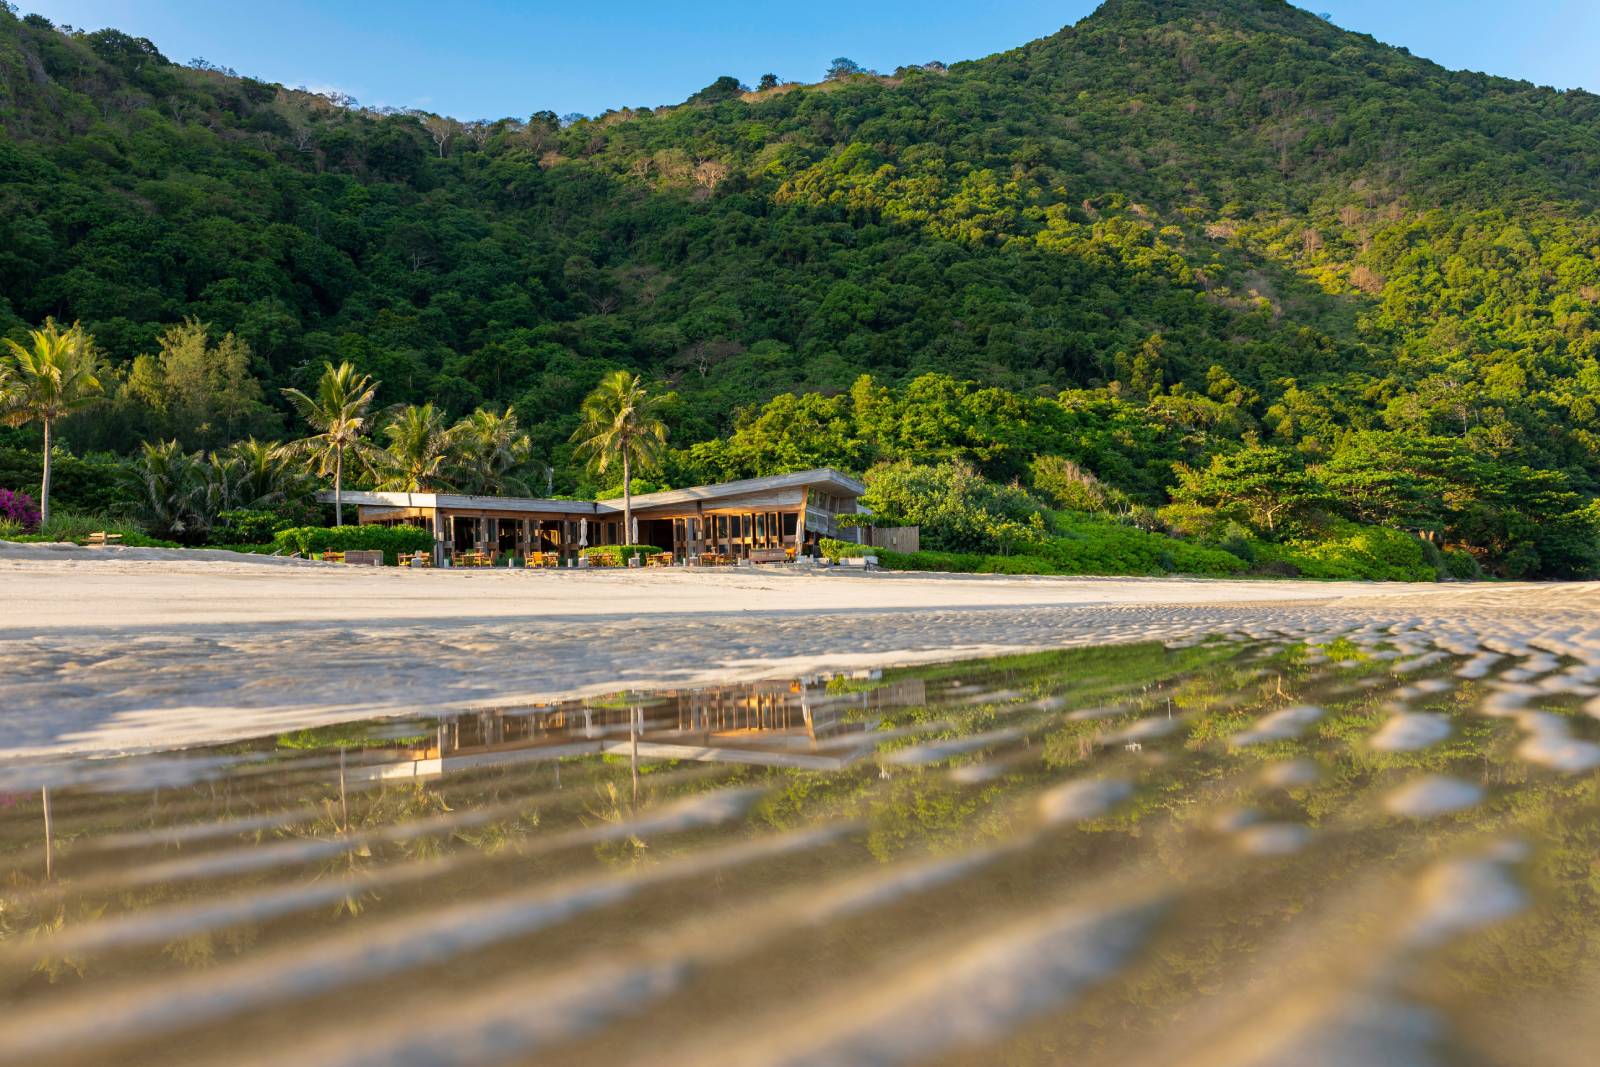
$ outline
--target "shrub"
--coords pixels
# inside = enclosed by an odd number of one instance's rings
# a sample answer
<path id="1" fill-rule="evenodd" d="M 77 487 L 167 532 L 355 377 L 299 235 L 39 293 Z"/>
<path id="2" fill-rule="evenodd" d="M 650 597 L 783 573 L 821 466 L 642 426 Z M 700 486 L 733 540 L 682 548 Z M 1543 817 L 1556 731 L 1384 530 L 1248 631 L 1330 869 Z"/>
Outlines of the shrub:
<path id="1" fill-rule="evenodd" d="M 1070 535 L 1042 540 L 1028 546 L 1025 553 L 1010 556 L 930 551 L 904 553 L 876 550 L 880 563 L 889 569 L 949 571 L 959 573 L 1049 574 L 1068 575 L 1155 575 L 1172 573 L 1219 576 L 1241 573 L 1247 565 L 1237 556 L 1216 548 L 1196 545 L 1103 520 L 1081 516 L 1064 524 Z"/>
<path id="2" fill-rule="evenodd" d="M 37 530 L 41 519 L 40 510 L 33 498 L 24 492 L 0 489 L 0 522 L 14 528 L 14 532 L 27 533 Z"/>
<path id="3" fill-rule="evenodd" d="M 1106 486 L 1092 473 L 1071 460 L 1055 455 L 1040 455 L 1030 464 L 1031 482 L 1034 490 L 1060 509 L 1084 512 L 1104 512 L 1113 503 L 1123 503 L 1126 498 L 1120 493 Z"/>
<path id="4" fill-rule="evenodd" d="M 212 542 L 259 544 L 270 542 L 279 531 L 290 528 L 295 525 L 292 521 L 274 510 L 264 509 L 233 509 L 220 512 L 211 533 Z"/>
<path id="5" fill-rule="evenodd" d="M 902 553 L 878 549 L 877 554 L 880 564 L 887 569 L 955 573 L 983 573 L 1025 575 L 1054 575 L 1062 573 L 1049 561 L 1036 556 L 1022 555 L 1004 556 L 988 554 L 921 551 L 914 553 Z"/>
<path id="6" fill-rule="evenodd" d="M 1457 549 L 1446 549 L 1441 553 L 1443 574 L 1452 579 L 1466 581 L 1483 579 L 1483 570 L 1474 556 L 1465 550 Z"/>
<path id="7" fill-rule="evenodd" d="M 58 507 L 87 512 L 103 509 L 120 510 L 133 507 L 138 496 L 130 491 L 127 461 L 107 453 L 95 453 L 79 456 L 59 447 L 53 450 L 51 503 L 53 509 Z M 43 454 L 36 448 L 0 447 L 0 485 L 38 485 L 41 479 Z"/>
<path id="8" fill-rule="evenodd" d="M 844 558 L 856 558 L 874 554 L 872 549 L 864 545 L 828 538 L 821 538 L 818 543 L 819 550 L 823 556 L 835 563 Z"/>
<path id="9" fill-rule="evenodd" d="M 971 465 L 958 460 L 928 467 L 905 461 L 874 467 L 866 476 L 867 491 L 862 500 L 872 511 L 921 528 L 921 541 L 933 550 L 999 552 L 1029 543 L 1042 535 L 1042 505 L 1020 487 L 999 485 L 982 478 Z"/>
<path id="10" fill-rule="evenodd" d="M 1423 542 L 1412 534 L 1384 527 L 1340 522 L 1331 525 L 1318 540 L 1298 540 L 1279 545 L 1263 545 L 1258 549 L 1262 558 L 1288 563 L 1298 568 L 1302 577 L 1329 580 L 1435 581 L 1438 575 L 1437 568 L 1429 559 Z"/>
<path id="11" fill-rule="evenodd" d="M 432 533 L 414 526 L 345 525 L 334 527 L 293 527 L 278 531 L 273 538 L 274 549 L 282 553 L 295 552 L 307 555 L 331 551 L 369 550 L 383 550 L 385 563 L 396 566 L 400 554 L 431 551 L 434 545 Z"/>
<path id="12" fill-rule="evenodd" d="M 661 554 L 664 550 L 654 545 L 609 545 L 607 546 L 595 546 L 584 549 L 584 556 L 590 560 L 591 565 L 624 566 L 635 556 L 647 556 Z"/>
<path id="13" fill-rule="evenodd" d="M 1105 575 L 1152 575 L 1168 573 L 1220 576 L 1235 574 L 1244 570 L 1246 565 L 1239 557 L 1219 548 L 1204 546 L 1108 521 L 1081 517 L 1061 523 L 1064 536 L 1049 539 L 1029 548 L 1029 553 L 1049 561 L 1059 573 Z"/>
<path id="14" fill-rule="evenodd" d="M 176 542 L 150 537 L 142 526 L 128 520 L 102 513 L 65 510 L 52 510 L 49 522 L 42 525 L 32 534 L 16 534 L 11 540 L 35 543 L 59 542 L 86 543 L 91 534 L 99 532 L 120 534 L 122 544 L 129 547 L 180 547 Z"/>

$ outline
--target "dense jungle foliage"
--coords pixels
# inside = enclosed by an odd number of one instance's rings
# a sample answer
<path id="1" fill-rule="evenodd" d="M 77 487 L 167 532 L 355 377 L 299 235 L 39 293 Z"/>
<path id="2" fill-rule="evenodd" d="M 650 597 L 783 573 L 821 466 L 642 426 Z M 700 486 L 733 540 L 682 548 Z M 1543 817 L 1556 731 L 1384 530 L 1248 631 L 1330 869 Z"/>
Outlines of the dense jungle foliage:
<path id="1" fill-rule="evenodd" d="M 1324 574 L 1310 561 L 1360 543 L 1386 560 L 1371 572 L 1585 576 L 1600 568 L 1593 500 L 1600 488 L 1600 97 L 1445 69 L 1276 0 L 1109 0 L 1091 17 L 1050 37 L 974 62 L 906 66 L 888 76 L 839 68 L 817 85 L 766 79 L 758 92 L 721 77 L 683 104 L 558 121 L 552 113 L 472 122 L 377 110 L 163 57 L 150 41 L 0 13 L 0 333 L 18 339 L 48 317 L 84 324 L 108 365 L 107 401 L 61 425 L 55 438 L 90 486 L 102 451 L 131 457 L 153 439 L 211 451 L 299 434 L 280 389 L 311 389 L 326 363 L 348 361 L 380 382 L 381 404 L 433 404 L 441 421 L 512 406 L 531 438 L 532 481 L 556 493 L 607 491 L 571 455 L 579 402 L 606 371 L 624 367 L 657 384 L 673 444 L 657 484 L 679 484 L 827 464 L 872 476 L 881 511 L 908 520 L 943 506 L 894 496 L 898 478 L 965 484 L 963 474 L 1028 499 L 975 538 L 934 525 L 931 549 L 1016 555 L 1018 541 L 1070 541 L 1091 517 L 1203 551 L 1221 548 L 1261 572 Z M 0 459 L 0 487 L 18 488 L 38 435 L 20 429 Z M 1424 534 L 1393 542 L 1372 527 Z"/>

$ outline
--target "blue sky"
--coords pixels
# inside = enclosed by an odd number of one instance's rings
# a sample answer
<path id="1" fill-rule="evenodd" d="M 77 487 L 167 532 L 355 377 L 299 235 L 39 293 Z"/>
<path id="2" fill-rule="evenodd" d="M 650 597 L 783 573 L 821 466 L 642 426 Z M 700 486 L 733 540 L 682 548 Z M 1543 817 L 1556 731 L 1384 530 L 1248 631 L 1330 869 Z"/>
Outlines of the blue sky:
<path id="1" fill-rule="evenodd" d="M 608 107 L 676 103 L 724 73 L 752 82 L 768 70 L 790 79 L 815 80 L 835 55 L 886 71 L 904 63 L 977 58 L 1052 32 L 1092 11 L 1097 0 L 1005 0 L 981 5 L 968 0 L 815 0 L 799 3 L 655 0 L 581 4 L 504 0 L 276 0 L 270 3 L 227 3 L 220 0 L 18 0 L 19 7 L 80 28 L 111 26 L 150 39 L 178 63 L 198 57 L 276 82 L 347 92 L 365 104 L 423 108 L 464 118 L 526 116 L 535 111 L 599 113 Z M 1481 70 L 1563 88 L 1600 88 L 1600 0 L 1315 0 L 1304 7 L 1451 67 Z"/>

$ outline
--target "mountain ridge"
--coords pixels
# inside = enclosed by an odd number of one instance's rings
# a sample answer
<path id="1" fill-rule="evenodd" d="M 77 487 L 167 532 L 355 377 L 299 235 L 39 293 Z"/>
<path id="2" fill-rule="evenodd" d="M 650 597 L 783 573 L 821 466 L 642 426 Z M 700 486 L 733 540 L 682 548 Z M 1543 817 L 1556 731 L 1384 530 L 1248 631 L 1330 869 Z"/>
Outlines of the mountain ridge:
<path id="1" fill-rule="evenodd" d="M 66 35 L 43 22 L 0 16 L 0 204 L 0 331 L 14 335 L 47 315 L 85 321 L 123 375 L 169 325 L 192 315 L 249 343 L 268 406 L 279 385 L 306 385 L 324 360 L 350 359 L 384 381 L 388 401 L 434 399 L 450 412 L 515 401 L 569 488 L 580 478 L 563 451 L 577 397 L 608 367 L 629 366 L 668 383 L 680 396 L 675 433 L 683 444 L 727 434 L 769 397 L 788 391 L 842 392 L 861 373 L 894 385 L 933 371 L 1030 395 L 1088 388 L 1139 399 L 1239 385 L 1251 432 L 1315 458 L 1346 433 L 1384 426 L 1457 434 L 1477 448 L 1566 472 L 1584 488 L 1600 484 L 1600 427 L 1588 397 L 1595 368 L 1600 261 L 1594 190 L 1600 174 L 1600 98 L 1440 67 L 1276 0 L 1112 0 L 1060 32 L 938 73 L 908 67 L 892 79 L 854 78 L 746 100 L 712 86 L 682 106 L 612 113 L 562 126 L 549 114 L 478 124 L 358 110 L 264 82 L 168 65 L 150 43 L 110 31 Z M 133 402 L 70 435 L 79 446 L 126 449 L 161 423 Z M 1448 397 L 1470 396 L 1471 415 L 1458 419 Z"/>

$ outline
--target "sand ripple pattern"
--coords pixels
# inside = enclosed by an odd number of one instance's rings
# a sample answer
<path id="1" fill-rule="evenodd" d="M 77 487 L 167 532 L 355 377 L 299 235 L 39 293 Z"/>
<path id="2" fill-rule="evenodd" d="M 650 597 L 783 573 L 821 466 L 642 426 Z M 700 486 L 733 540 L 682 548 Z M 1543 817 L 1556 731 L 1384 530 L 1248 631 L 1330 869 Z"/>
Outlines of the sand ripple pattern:
<path id="1" fill-rule="evenodd" d="M 1451 1063 L 1580 1064 L 1600 1056 L 1600 1027 L 1584 1009 L 1600 968 L 1579 946 L 1600 937 L 1590 861 L 1600 842 L 1600 628 L 1567 619 L 1507 616 L 1494 627 L 1432 615 L 1196 614 L 1181 625 L 1130 609 L 1097 645 L 885 670 L 822 671 L 713 687 L 625 687 L 591 697 L 403 714 L 386 705 L 310 727 L 287 713 L 267 732 L 169 752 L 10 760 L 0 792 L 0 1062 L 43 1065 L 483 1065 L 513 1063 L 717 1065 Z"/>

